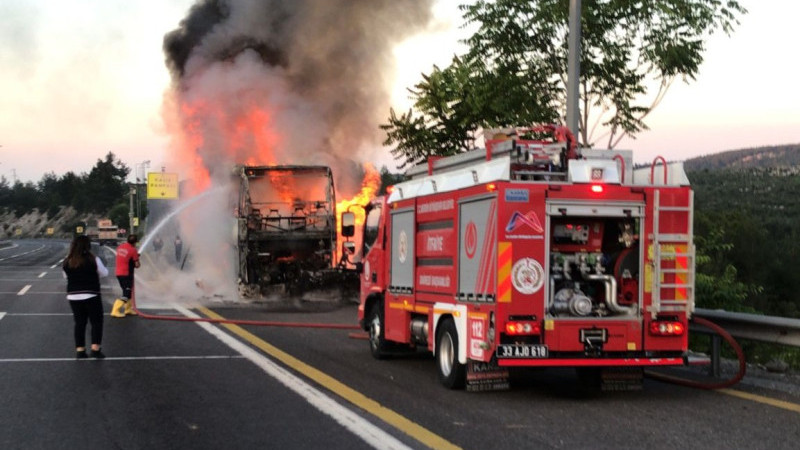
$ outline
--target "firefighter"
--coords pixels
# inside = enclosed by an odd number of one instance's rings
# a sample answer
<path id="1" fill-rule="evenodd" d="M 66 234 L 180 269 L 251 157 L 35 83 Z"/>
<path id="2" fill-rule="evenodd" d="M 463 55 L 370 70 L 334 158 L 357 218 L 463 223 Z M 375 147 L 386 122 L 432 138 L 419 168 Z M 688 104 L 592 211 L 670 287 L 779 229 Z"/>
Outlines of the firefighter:
<path id="1" fill-rule="evenodd" d="M 131 301 L 134 282 L 134 269 L 140 267 L 139 254 L 135 246 L 138 241 L 138 236 L 135 234 L 131 234 L 124 243 L 117 248 L 116 265 L 116 275 L 122 290 L 122 297 L 115 300 L 110 316 L 120 318 L 128 315 L 138 315 L 133 309 Z"/>

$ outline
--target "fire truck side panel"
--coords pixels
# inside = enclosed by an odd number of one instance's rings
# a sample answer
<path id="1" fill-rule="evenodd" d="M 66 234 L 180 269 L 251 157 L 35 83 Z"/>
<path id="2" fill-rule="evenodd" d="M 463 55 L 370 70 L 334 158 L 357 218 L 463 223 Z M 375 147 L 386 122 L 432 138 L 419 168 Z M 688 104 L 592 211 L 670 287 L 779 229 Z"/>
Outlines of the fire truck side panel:
<path id="1" fill-rule="evenodd" d="M 455 201 L 451 195 L 444 194 L 423 197 L 418 199 L 416 208 L 417 230 L 417 254 L 415 297 L 416 301 L 431 304 L 438 301 L 452 301 L 456 286 L 456 255 L 458 243 L 458 237 L 456 232 Z"/>
<path id="2" fill-rule="evenodd" d="M 497 201 L 494 195 L 485 196 L 467 198 L 459 203 L 459 253 L 457 297 L 459 301 L 472 302 L 495 302 L 496 251 Z"/>
<path id="3" fill-rule="evenodd" d="M 498 307 L 497 324 L 498 329 L 503 330 L 509 317 L 520 317 L 539 321 L 543 320 L 548 288 L 544 269 L 547 264 L 545 253 L 545 185 L 529 185 L 518 183 L 503 183 L 499 196 L 501 201 L 498 216 L 498 232 L 499 248 L 497 260 L 498 281 L 497 286 Z"/>
<path id="4" fill-rule="evenodd" d="M 385 308 L 385 335 L 386 339 L 399 342 L 410 342 L 410 331 L 408 326 L 409 312 L 405 305 L 413 305 L 415 261 L 415 211 L 413 207 L 414 201 L 398 205 L 398 208 L 391 210 L 391 234 L 389 283 Z"/>

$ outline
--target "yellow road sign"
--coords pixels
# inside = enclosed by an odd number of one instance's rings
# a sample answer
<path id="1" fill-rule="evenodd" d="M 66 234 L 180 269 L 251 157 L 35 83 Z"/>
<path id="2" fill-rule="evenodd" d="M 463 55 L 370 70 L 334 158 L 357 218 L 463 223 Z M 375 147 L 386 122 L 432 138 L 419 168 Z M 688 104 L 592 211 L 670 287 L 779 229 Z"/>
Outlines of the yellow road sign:
<path id="1" fill-rule="evenodd" d="M 147 199 L 178 199 L 178 173 L 148 172 Z"/>

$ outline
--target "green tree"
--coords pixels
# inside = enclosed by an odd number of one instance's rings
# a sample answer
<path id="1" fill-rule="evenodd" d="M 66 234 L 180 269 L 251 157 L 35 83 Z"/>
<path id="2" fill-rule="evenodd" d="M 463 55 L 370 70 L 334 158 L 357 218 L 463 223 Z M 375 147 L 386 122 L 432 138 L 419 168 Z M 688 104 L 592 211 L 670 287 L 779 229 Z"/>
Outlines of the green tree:
<path id="1" fill-rule="evenodd" d="M 409 163 L 420 162 L 424 156 L 452 154 L 471 147 L 476 130 L 482 127 L 526 125 L 563 116 L 566 110 L 566 91 L 568 20 L 569 1 L 564 0 L 478 0 L 473 5 L 461 5 L 466 23 L 478 29 L 468 40 L 469 52 L 444 69 L 436 68 L 410 91 L 415 109 L 399 117 L 391 110 L 388 124 L 381 126 L 387 133 L 387 145 L 395 144 L 394 157 Z M 730 33 L 737 22 L 736 16 L 747 12 L 737 1 L 701 0 L 613 0 L 600 2 L 583 2 L 581 45 L 581 93 L 580 142 L 587 147 L 604 138 L 612 149 L 625 134 L 632 137 L 647 127 L 643 119 L 659 102 L 676 77 L 686 81 L 695 77 L 703 60 L 704 42 L 716 30 Z M 648 82 L 658 83 L 658 90 L 648 105 L 638 104 L 648 93 Z"/>
<path id="2" fill-rule="evenodd" d="M 386 188 L 393 185 L 405 180 L 405 175 L 396 173 L 391 173 L 386 166 L 382 166 L 380 170 L 380 176 L 381 182 L 379 191 L 379 195 L 383 195 L 386 194 Z"/>
<path id="3" fill-rule="evenodd" d="M 21 181 L 17 181 L 11 189 L 11 200 L 10 205 L 16 216 L 20 216 L 32 210 L 41 206 L 40 201 L 41 200 L 35 185 L 31 182 L 22 183 Z"/>
<path id="4" fill-rule="evenodd" d="M 129 216 L 130 208 L 128 204 L 124 203 L 118 203 L 108 212 L 107 216 L 112 222 L 114 224 L 121 228 L 125 229 L 129 229 Z"/>
<path id="5" fill-rule="evenodd" d="M 124 198 L 128 192 L 128 186 L 125 180 L 130 171 L 128 167 L 116 158 L 112 152 L 109 152 L 103 161 L 99 159 L 86 178 L 84 189 L 84 194 L 90 201 L 87 207 L 92 212 L 104 214 Z"/>

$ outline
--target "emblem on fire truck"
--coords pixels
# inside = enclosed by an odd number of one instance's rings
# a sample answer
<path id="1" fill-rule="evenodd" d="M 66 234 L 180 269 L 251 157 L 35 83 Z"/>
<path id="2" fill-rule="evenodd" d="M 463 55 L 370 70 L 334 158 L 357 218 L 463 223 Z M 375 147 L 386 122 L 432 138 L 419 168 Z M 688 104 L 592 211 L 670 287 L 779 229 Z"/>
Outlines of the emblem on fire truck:
<path id="1" fill-rule="evenodd" d="M 403 231 L 400 232 L 398 240 L 398 258 L 401 264 L 406 261 L 407 253 L 407 235 L 404 229 Z"/>
<path id="2" fill-rule="evenodd" d="M 532 258 L 523 258 L 514 263 L 511 273 L 512 284 L 516 290 L 523 294 L 532 294 L 540 290 L 544 283 L 544 272 L 540 263 Z"/>
<path id="3" fill-rule="evenodd" d="M 505 230 L 507 233 L 512 232 L 523 226 L 527 226 L 537 233 L 543 233 L 544 230 L 538 217 L 535 211 L 532 210 L 523 215 L 519 211 L 515 211 L 508 223 Z"/>
<path id="4" fill-rule="evenodd" d="M 465 248 L 467 257 L 471 260 L 474 256 L 477 248 L 478 235 L 477 228 L 474 222 L 470 221 L 467 225 L 464 238 L 465 242 Z"/>

